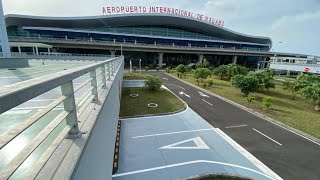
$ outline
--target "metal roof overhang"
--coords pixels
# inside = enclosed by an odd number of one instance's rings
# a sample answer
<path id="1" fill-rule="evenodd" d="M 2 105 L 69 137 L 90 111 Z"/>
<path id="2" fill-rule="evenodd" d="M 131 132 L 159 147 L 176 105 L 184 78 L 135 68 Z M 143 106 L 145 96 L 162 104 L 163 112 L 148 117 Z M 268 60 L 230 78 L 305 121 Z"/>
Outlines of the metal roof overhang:
<path id="1" fill-rule="evenodd" d="M 236 41 L 240 41 L 247 42 L 264 44 L 272 46 L 272 40 L 267 37 L 263 37 L 247 35 L 239 33 L 233 31 L 217 25 L 203 21 L 192 18 L 175 15 L 167 14 L 122 14 L 110 15 L 98 16 L 76 17 L 54 17 L 34 16 L 30 16 L 10 14 L 11 15 L 6 15 L 6 22 L 7 26 L 22 26 L 45 27 L 68 28 L 90 28 L 103 27 L 126 26 L 132 26 L 153 25 L 155 26 L 160 25 L 178 27 L 189 29 L 201 32 L 218 37 Z"/>

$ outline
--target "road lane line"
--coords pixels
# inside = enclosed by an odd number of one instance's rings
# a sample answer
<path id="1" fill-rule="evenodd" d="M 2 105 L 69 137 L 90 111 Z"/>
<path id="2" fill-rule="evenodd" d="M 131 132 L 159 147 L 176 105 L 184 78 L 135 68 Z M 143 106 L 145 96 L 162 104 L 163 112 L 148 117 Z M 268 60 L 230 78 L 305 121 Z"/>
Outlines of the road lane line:
<path id="1" fill-rule="evenodd" d="M 223 138 L 232 146 L 244 156 L 257 167 L 263 172 L 268 175 L 274 178 L 275 179 L 279 180 L 283 180 L 281 177 L 271 170 L 271 169 L 258 159 L 245 149 L 230 137 L 222 131 L 220 129 L 216 128 L 216 132 Z"/>
<path id="2" fill-rule="evenodd" d="M 207 129 L 202 129 L 194 130 L 180 131 L 165 133 L 154 134 L 148 135 L 138 136 L 132 137 L 133 139 L 140 138 L 148 137 L 161 136 L 167 135 L 178 134 L 184 133 L 195 132 L 207 131 L 214 130 L 214 128 L 211 128 Z"/>
<path id="3" fill-rule="evenodd" d="M 276 141 L 268 136 L 257 130 L 253 128 L 253 130 L 264 136 L 274 142 L 281 146 L 282 146 L 282 144 Z"/>
<path id="4" fill-rule="evenodd" d="M 184 90 L 186 90 L 186 89 L 178 85 L 167 83 L 162 83 L 165 85 L 169 85 L 176 86 Z"/>
<path id="5" fill-rule="evenodd" d="M 203 101 L 210 105 L 211 106 L 213 106 L 213 104 L 212 104 L 207 101 L 203 99 L 201 100 Z"/>
<path id="6" fill-rule="evenodd" d="M 225 166 L 242 169 L 245 170 L 259 174 L 270 179 L 274 179 L 274 178 L 261 172 L 248 168 L 243 166 L 227 163 L 215 161 L 201 160 L 197 160 L 195 161 L 191 161 L 180 163 L 167 165 L 151 168 L 134 171 L 117 174 L 112 175 L 113 179 L 115 177 L 119 177 L 136 174 L 148 172 L 158 170 L 170 168 L 182 166 L 194 164 L 204 163 L 209 164 L 213 164 Z"/>
<path id="7" fill-rule="evenodd" d="M 236 126 L 231 126 L 225 127 L 226 129 L 235 128 L 243 127 L 247 127 L 249 125 L 240 125 Z"/>

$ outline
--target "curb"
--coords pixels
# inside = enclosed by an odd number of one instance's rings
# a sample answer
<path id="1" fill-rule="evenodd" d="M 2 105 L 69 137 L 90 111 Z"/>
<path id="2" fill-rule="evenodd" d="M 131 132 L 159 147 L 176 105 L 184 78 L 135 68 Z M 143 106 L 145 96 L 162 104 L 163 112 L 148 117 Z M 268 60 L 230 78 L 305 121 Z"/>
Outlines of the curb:
<path id="1" fill-rule="evenodd" d="M 118 121 L 117 132 L 115 147 L 114 154 L 113 166 L 113 170 L 112 174 L 113 174 L 117 173 L 119 165 L 119 156 L 120 152 L 119 154 L 120 148 L 120 139 L 121 125 L 121 121 Z"/>
<path id="2" fill-rule="evenodd" d="M 192 86 L 213 96 L 228 103 L 237 107 L 250 113 L 267 121 L 282 128 L 294 133 L 295 134 L 300 136 L 318 145 L 320 145 L 320 140 L 312 136 L 294 128 L 287 125 L 283 123 L 269 117 L 259 112 L 253 110 L 247 107 L 230 100 L 214 93 L 202 88 L 190 83 L 180 79 L 170 74 L 166 73 L 165 74 L 180 81 Z"/>
<path id="3" fill-rule="evenodd" d="M 188 107 L 187 103 L 180 98 L 180 97 L 173 93 L 173 92 L 163 85 L 162 85 L 164 89 L 168 91 L 178 98 L 182 103 L 183 101 L 183 103 L 185 107 L 183 109 L 176 111 L 167 113 L 151 114 L 141 115 L 131 116 L 127 116 L 119 117 L 119 119 L 128 119 L 132 118 L 147 117 L 154 117 L 167 115 L 171 115 L 180 113 L 188 109 Z"/>

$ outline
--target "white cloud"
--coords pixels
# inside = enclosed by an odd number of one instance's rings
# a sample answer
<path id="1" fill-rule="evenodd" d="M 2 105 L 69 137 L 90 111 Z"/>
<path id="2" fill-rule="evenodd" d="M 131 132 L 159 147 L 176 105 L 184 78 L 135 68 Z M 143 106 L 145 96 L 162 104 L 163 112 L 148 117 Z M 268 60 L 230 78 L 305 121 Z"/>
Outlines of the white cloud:
<path id="1" fill-rule="evenodd" d="M 275 30 L 284 26 L 286 26 L 294 24 L 304 23 L 310 21 L 315 21 L 319 23 L 320 21 L 320 11 L 316 11 L 318 12 L 311 12 L 303 13 L 291 16 L 283 16 L 278 19 L 272 23 L 271 27 L 270 28 L 271 30 Z"/>

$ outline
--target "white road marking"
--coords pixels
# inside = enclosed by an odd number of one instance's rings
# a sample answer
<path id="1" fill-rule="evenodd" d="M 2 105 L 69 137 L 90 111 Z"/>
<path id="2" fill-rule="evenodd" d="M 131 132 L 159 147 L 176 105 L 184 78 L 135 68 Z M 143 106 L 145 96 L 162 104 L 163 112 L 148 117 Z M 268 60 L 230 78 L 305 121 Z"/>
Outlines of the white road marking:
<path id="1" fill-rule="evenodd" d="M 263 172 L 269 176 L 273 177 L 275 179 L 280 180 L 284 180 L 274 172 L 268 167 L 259 160 L 245 149 L 231 138 L 226 134 L 222 131 L 220 129 L 216 128 L 215 131 L 224 139 L 232 146 L 244 156 L 257 167 Z"/>
<path id="2" fill-rule="evenodd" d="M 164 169 L 170 168 L 187 165 L 194 164 L 202 163 L 213 164 L 219 165 L 232 167 L 241 169 L 256 173 L 273 180 L 275 179 L 261 172 L 245 167 L 238 165 L 221 162 L 215 161 L 201 160 L 197 160 L 195 161 L 191 161 L 180 163 L 175 164 L 167 165 L 151 168 L 134 171 L 124 173 L 116 174 L 112 175 L 112 177 L 120 177 L 129 175 L 142 173 L 147 172 Z"/>
<path id="3" fill-rule="evenodd" d="M 187 94 L 181 91 L 182 92 L 179 92 L 180 95 L 184 95 L 189 98 L 191 97 Z"/>
<path id="4" fill-rule="evenodd" d="M 264 136 L 274 142 L 281 146 L 282 146 L 282 144 L 276 141 L 268 136 L 257 130 L 253 128 L 253 130 Z"/>
<path id="5" fill-rule="evenodd" d="M 210 105 L 211 106 L 213 106 L 213 104 L 212 104 L 207 101 L 203 99 L 201 100 L 203 101 Z"/>
<path id="6" fill-rule="evenodd" d="M 178 85 L 165 83 L 163 84 L 167 85 L 171 85 L 176 86 L 184 90 L 186 90 L 186 89 Z"/>
<path id="7" fill-rule="evenodd" d="M 138 136 L 132 137 L 133 139 L 140 138 L 148 137 L 161 136 L 167 135 L 178 134 L 184 133 L 195 132 L 207 131 L 214 130 L 214 128 L 210 128 L 208 129 L 204 129 L 192 130 L 184 131 L 180 131 L 165 133 L 154 134 L 148 135 Z"/>
<path id="8" fill-rule="evenodd" d="M 3 115 L 20 115 L 27 114 L 33 110 L 10 110 L 12 111 L 8 111 L 2 114 Z"/>
<path id="9" fill-rule="evenodd" d="M 182 141 L 167 145 L 168 146 L 164 146 L 158 149 L 188 149 L 188 150 L 192 149 L 196 149 L 198 150 L 202 149 L 202 150 L 206 149 L 210 149 L 200 137 L 197 137 L 193 138 Z M 196 146 L 176 146 L 179 145 L 183 144 L 189 142 L 190 142 L 193 141 Z"/>
<path id="10" fill-rule="evenodd" d="M 225 127 L 226 129 L 233 128 L 245 127 L 249 125 L 239 125 L 237 126 L 231 126 Z"/>
<path id="11" fill-rule="evenodd" d="M 161 79 L 168 80 L 168 78 L 167 78 L 163 78 Z"/>
<path id="12" fill-rule="evenodd" d="M 200 95 L 200 96 L 205 97 L 210 97 L 202 92 L 198 91 Z"/>

